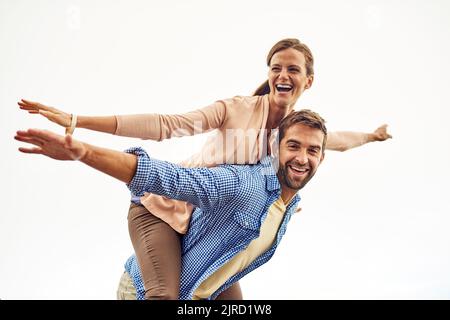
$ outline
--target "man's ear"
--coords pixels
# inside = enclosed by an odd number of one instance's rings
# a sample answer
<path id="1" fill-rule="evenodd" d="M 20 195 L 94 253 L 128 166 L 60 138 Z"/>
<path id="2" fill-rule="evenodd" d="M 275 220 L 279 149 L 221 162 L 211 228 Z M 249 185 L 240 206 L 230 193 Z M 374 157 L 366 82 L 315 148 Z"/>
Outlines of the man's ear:
<path id="1" fill-rule="evenodd" d="M 321 157 L 319 164 L 320 165 L 324 159 L 325 155 L 325 151 L 323 151 Z"/>

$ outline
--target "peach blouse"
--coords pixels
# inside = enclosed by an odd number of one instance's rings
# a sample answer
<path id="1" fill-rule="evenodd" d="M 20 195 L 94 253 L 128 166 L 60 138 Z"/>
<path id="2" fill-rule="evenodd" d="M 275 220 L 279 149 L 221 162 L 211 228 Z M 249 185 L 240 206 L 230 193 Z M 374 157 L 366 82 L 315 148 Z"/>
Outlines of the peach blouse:
<path id="1" fill-rule="evenodd" d="M 185 167 L 211 167 L 226 163 L 231 164 L 248 164 L 256 163 L 267 153 L 266 144 L 266 126 L 269 110 L 269 104 L 268 95 L 245 97 L 240 95 L 230 99 L 220 100 L 206 107 L 185 114 L 177 115 L 146 114 L 138 115 L 124 115 L 116 116 L 117 124 L 116 135 L 142 138 L 160 141 L 168 138 L 191 135 L 216 130 L 215 134 L 207 140 L 202 150 L 179 164 Z M 194 205 L 185 202 L 166 198 L 158 195 L 147 193 L 140 199 L 142 204 L 153 214 L 168 223 L 173 229 L 182 234 L 186 233 Z"/>

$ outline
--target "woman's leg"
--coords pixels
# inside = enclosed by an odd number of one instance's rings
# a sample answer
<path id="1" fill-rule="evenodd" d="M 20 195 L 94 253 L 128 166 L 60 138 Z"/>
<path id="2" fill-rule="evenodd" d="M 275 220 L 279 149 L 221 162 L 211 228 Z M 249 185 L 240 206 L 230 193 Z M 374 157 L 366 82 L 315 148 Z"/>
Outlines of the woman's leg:
<path id="1" fill-rule="evenodd" d="M 230 287 L 224 291 L 219 294 L 219 296 L 217 296 L 215 300 L 243 300 L 242 292 L 238 281 Z"/>
<path id="2" fill-rule="evenodd" d="M 149 212 L 145 207 L 135 204 L 131 204 L 128 216 L 128 223 L 130 236 L 141 271 L 145 290 L 145 298 L 151 300 L 176 300 L 179 296 L 181 261 L 181 255 L 180 234 L 163 221 Z"/>

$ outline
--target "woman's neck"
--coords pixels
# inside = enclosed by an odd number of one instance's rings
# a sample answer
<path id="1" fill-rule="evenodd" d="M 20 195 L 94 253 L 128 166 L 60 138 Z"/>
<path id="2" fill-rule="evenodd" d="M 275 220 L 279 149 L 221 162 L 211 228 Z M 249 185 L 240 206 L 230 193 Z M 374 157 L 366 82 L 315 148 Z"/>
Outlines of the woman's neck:
<path id="1" fill-rule="evenodd" d="M 269 107 L 269 112 L 267 121 L 266 125 L 266 129 L 270 130 L 278 127 L 282 119 L 288 115 L 292 110 L 292 107 L 288 106 L 281 106 L 281 107 L 270 102 Z"/>

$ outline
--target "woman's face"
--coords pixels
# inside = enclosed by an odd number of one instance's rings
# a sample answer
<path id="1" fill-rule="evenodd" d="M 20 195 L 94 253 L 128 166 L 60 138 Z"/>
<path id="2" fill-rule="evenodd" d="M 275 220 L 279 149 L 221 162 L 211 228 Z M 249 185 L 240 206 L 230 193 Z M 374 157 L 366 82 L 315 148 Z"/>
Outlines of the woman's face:
<path id="1" fill-rule="evenodd" d="M 303 92 L 311 86 L 313 79 L 313 75 L 307 76 L 306 73 L 306 67 L 304 54 L 297 50 L 292 48 L 289 48 L 275 53 L 270 62 L 268 78 L 270 89 L 269 100 L 270 98 L 270 103 L 282 107 L 293 107 L 296 101 Z"/>

